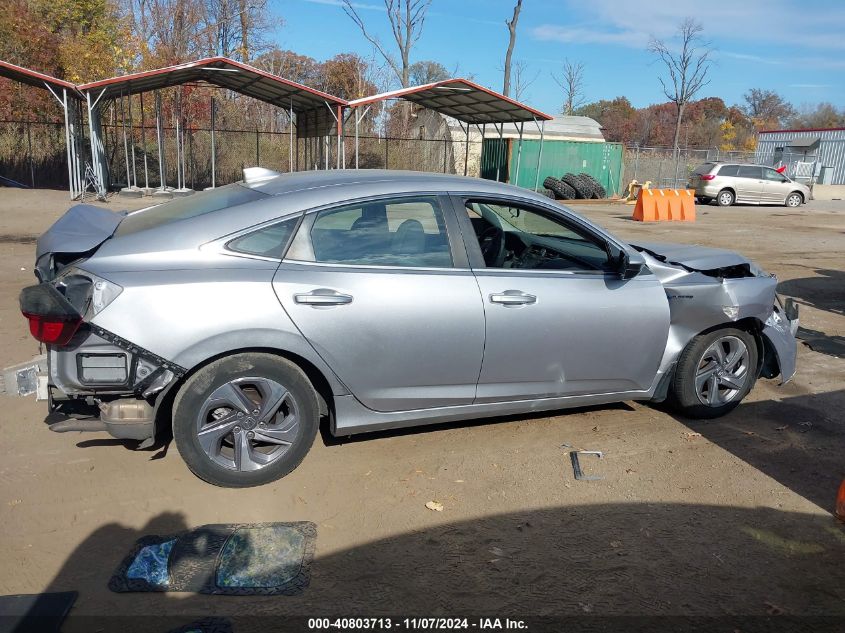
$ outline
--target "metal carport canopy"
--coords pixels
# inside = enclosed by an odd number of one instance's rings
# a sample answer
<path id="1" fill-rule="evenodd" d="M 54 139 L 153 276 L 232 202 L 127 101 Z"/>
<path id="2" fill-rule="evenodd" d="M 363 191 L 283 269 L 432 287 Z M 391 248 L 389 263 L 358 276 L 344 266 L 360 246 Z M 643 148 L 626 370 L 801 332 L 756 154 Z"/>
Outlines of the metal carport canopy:
<path id="1" fill-rule="evenodd" d="M 44 89 L 52 88 L 57 93 L 66 88 L 74 98 L 81 99 L 76 85 L 66 81 L 0 60 L 0 75 L 24 84 Z"/>
<path id="2" fill-rule="evenodd" d="M 355 100 L 349 102 L 349 107 L 359 107 L 390 99 L 403 99 L 466 123 L 475 125 L 551 120 L 553 117 L 465 79 L 456 78 L 397 90 Z"/>
<path id="3" fill-rule="evenodd" d="M 383 93 L 351 101 L 347 104 L 355 111 L 355 161 L 358 168 L 358 125 L 361 119 L 360 108 L 366 108 L 375 103 L 395 99 L 402 99 L 452 118 L 466 125 L 466 146 L 464 162 L 464 175 L 466 175 L 469 158 L 469 125 L 475 125 L 480 128 L 483 143 L 487 124 L 492 124 L 502 139 L 504 123 L 519 123 L 519 140 L 516 169 L 517 176 L 521 164 L 523 128 L 524 122 L 533 121 L 541 133 L 538 167 L 541 162 L 545 121 L 554 119 L 547 114 L 463 78 L 454 78 Z"/>
<path id="4" fill-rule="evenodd" d="M 0 76 L 31 86 L 47 90 L 56 99 L 63 111 L 68 169 L 70 199 L 73 199 L 82 192 L 84 187 L 79 144 L 79 131 L 76 125 L 76 119 L 82 96 L 78 88 L 75 84 L 29 69 L 4 61 L 0 59 Z"/>
<path id="5" fill-rule="evenodd" d="M 116 77 L 80 85 L 79 90 L 90 93 L 95 100 L 117 98 L 127 94 L 136 94 L 196 81 L 201 81 L 251 97 L 287 110 L 293 110 L 297 117 L 297 137 L 323 136 L 334 133 L 338 127 L 338 118 L 341 109 L 348 103 L 344 100 L 225 57 L 214 57 L 178 65 Z"/>

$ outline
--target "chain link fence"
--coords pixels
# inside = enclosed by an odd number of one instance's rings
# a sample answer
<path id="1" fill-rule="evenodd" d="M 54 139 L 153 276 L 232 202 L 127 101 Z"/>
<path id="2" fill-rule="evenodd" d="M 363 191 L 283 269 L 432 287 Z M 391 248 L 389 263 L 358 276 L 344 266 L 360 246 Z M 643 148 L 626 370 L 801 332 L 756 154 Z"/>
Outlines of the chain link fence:
<path id="1" fill-rule="evenodd" d="M 624 151 L 623 164 L 623 183 L 627 184 L 632 180 L 637 180 L 640 184 L 650 180 L 654 188 L 685 188 L 694 169 L 705 162 L 755 163 L 755 153 L 742 151 L 724 151 L 716 148 L 702 149 L 651 147 L 627 146 Z"/>

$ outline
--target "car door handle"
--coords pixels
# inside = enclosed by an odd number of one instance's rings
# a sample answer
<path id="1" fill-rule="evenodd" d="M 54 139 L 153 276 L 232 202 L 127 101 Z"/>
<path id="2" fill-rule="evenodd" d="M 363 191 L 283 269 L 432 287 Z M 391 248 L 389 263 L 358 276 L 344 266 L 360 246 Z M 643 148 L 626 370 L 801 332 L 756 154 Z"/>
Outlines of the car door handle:
<path id="1" fill-rule="evenodd" d="M 353 299 L 352 295 L 343 294 L 330 289 L 321 288 L 305 293 L 294 294 L 294 303 L 315 306 L 321 306 L 342 305 L 352 303 Z"/>
<path id="2" fill-rule="evenodd" d="M 490 294 L 490 302 L 500 304 L 507 306 L 526 305 L 534 304 L 537 300 L 536 296 L 516 290 L 507 290 L 502 293 Z"/>

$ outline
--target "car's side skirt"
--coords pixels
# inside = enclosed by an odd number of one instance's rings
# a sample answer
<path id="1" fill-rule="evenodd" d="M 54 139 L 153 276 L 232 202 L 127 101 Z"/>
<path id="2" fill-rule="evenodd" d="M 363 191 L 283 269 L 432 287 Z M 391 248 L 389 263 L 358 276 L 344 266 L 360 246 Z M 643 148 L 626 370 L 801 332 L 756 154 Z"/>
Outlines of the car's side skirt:
<path id="1" fill-rule="evenodd" d="M 654 388 L 643 391 L 632 391 L 594 395 L 582 395 L 530 400 L 463 405 L 394 412 L 376 412 L 365 407 L 353 396 L 338 396 L 334 398 L 335 412 L 335 420 L 331 430 L 333 435 L 340 436 L 448 422 L 518 414 L 522 414 L 620 402 L 630 400 L 649 400 L 652 396 Z"/>

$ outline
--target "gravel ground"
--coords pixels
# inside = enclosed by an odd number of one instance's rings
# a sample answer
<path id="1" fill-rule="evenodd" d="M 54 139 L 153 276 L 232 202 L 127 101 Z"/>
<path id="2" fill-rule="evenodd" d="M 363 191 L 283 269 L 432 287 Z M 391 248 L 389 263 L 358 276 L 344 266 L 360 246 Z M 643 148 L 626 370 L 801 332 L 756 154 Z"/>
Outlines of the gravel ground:
<path id="1" fill-rule="evenodd" d="M 788 386 L 762 380 L 741 407 L 720 421 L 692 422 L 639 402 L 363 436 L 346 442 L 319 438 L 303 464 L 286 479 L 257 489 L 231 490 L 209 487 L 190 473 L 172 446 L 148 453 L 103 434 L 54 434 L 44 424 L 46 406 L 29 398 L 0 397 L 0 500 L 2 595 L 73 589 L 80 594 L 65 631 L 93 630 L 85 615 L 173 615 L 187 624 L 194 616 L 259 614 L 574 615 L 845 615 L 845 530 L 831 515 L 837 488 L 845 473 L 845 202 L 815 202 L 796 210 L 779 207 L 698 207 L 697 223 L 640 224 L 629 220 L 632 208 L 618 203 L 572 207 L 624 238 L 697 243 L 739 250 L 779 276 L 781 292 L 801 302 L 802 335 L 819 351 L 800 345 L 798 373 Z M 174 532 L 207 523 L 313 520 L 319 531 L 310 587 L 300 596 L 229 598 L 188 594 L 113 594 L 105 584 L 139 536 Z M 34 239 L 70 205 L 63 192 L 0 189 L 0 367 L 27 360 L 39 351 L 16 307 L 19 288 L 32 283 Z M 583 462 L 601 481 L 574 481 L 565 445 L 605 451 L 605 459 Z M 129 618 L 119 626 L 126 630 L 159 630 L 143 618 Z M 108 208 L 139 208 L 144 202 L 114 200 Z M 444 504 L 442 513 L 424 507 L 432 499 Z"/>

